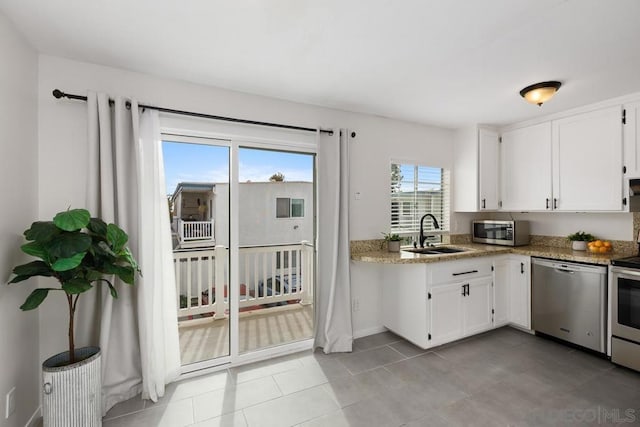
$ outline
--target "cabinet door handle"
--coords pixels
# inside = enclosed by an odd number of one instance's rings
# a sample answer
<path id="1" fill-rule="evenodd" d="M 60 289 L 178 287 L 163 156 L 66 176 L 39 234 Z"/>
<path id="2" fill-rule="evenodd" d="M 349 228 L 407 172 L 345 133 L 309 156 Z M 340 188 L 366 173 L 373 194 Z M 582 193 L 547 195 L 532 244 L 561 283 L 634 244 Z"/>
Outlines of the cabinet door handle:
<path id="1" fill-rule="evenodd" d="M 549 205 L 550 199 L 548 198 L 546 198 L 546 209 L 549 209 L 550 206 Z"/>
<path id="2" fill-rule="evenodd" d="M 456 273 L 452 273 L 452 276 L 457 276 L 469 274 L 476 273 L 479 271 L 477 270 L 473 270 L 464 272 Z"/>
<path id="3" fill-rule="evenodd" d="M 482 208 L 485 209 L 486 207 L 486 199 L 483 198 L 482 201 Z"/>
<path id="4" fill-rule="evenodd" d="M 553 200 L 553 209 L 557 209 L 557 200 L 559 199 L 555 198 Z"/>
<path id="5" fill-rule="evenodd" d="M 466 294 L 467 296 L 470 295 L 470 285 L 468 284 L 464 285 L 466 286 Z"/>
<path id="6" fill-rule="evenodd" d="M 521 262 L 521 274 L 524 274 L 524 263 Z"/>
<path id="7" fill-rule="evenodd" d="M 466 296 L 469 295 L 469 284 L 464 284 L 462 287 L 462 296 Z"/>

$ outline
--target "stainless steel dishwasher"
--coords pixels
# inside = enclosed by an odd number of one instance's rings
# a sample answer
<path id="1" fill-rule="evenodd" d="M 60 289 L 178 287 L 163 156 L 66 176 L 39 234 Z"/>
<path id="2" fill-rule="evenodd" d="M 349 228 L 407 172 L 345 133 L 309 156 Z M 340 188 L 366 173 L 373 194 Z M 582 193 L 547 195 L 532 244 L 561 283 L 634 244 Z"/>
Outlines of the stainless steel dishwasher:
<path id="1" fill-rule="evenodd" d="M 532 258 L 532 322 L 534 330 L 602 353 L 606 353 L 607 286 L 607 266 L 586 265 L 545 259 Z"/>

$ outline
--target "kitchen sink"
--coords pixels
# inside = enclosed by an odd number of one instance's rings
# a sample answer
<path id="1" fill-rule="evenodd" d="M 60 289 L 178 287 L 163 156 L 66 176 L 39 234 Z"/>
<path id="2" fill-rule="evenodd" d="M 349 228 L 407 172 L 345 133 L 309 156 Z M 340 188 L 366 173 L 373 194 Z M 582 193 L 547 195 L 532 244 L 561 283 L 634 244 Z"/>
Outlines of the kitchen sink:
<path id="1" fill-rule="evenodd" d="M 437 255 L 457 253 L 465 252 L 470 251 L 466 249 L 447 247 L 426 247 L 424 248 L 417 248 L 403 249 L 403 251 L 421 254 L 428 255 Z"/>

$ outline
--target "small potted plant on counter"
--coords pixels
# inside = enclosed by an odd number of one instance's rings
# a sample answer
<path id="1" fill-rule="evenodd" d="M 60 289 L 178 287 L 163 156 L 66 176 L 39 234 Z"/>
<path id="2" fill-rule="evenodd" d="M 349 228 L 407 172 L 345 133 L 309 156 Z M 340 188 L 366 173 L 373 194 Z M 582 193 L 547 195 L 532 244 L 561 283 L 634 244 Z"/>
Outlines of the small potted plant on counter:
<path id="1" fill-rule="evenodd" d="M 591 234 L 580 231 L 576 232 L 567 236 L 567 240 L 572 241 L 572 250 L 585 251 L 587 248 L 587 243 L 595 240 L 595 237 Z"/>
<path id="2" fill-rule="evenodd" d="M 398 234 L 388 233 L 382 233 L 384 237 L 385 242 L 387 243 L 387 247 L 389 252 L 399 252 L 400 250 L 400 246 L 402 239 Z"/>

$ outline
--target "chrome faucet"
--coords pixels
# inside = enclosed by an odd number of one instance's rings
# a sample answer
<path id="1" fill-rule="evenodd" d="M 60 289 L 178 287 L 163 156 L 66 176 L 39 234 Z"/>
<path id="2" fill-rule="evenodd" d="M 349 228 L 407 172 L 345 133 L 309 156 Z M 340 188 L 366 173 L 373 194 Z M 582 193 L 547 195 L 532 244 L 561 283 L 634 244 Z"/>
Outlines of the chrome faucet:
<path id="1" fill-rule="evenodd" d="M 424 248 L 424 243 L 427 238 L 428 237 L 424 235 L 424 230 L 423 226 L 424 220 L 428 216 L 432 218 L 434 227 L 435 229 L 439 229 L 440 228 L 438 223 L 437 220 L 434 215 L 428 213 L 424 215 L 423 215 L 420 221 L 419 242 L 421 248 Z"/>

